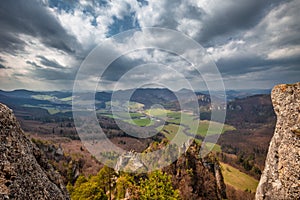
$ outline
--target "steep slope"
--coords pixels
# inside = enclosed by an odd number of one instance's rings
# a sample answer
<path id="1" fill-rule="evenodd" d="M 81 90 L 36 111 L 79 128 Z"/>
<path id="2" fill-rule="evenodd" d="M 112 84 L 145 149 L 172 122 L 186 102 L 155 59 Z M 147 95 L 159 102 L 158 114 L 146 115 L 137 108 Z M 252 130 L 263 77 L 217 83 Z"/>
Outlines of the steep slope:
<path id="1" fill-rule="evenodd" d="M 277 117 L 277 122 L 275 132 L 270 144 L 264 171 L 257 189 L 256 198 L 257 200 L 268 199 L 299 199 L 300 195 L 300 82 L 293 85 L 276 85 L 272 91 L 272 101 Z"/>
<path id="2" fill-rule="evenodd" d="M 45 157 L 41 152 L 24 134 L 20 127 L 20 126 L 12 112 L 7 106 L 0 104 L 0 153 L 0 199 L 53 199 L 57 200 L 62 199 L 69 199 L 69 197 L 58 173 L 56 173 L 51 165 L 47 161 Z"/>

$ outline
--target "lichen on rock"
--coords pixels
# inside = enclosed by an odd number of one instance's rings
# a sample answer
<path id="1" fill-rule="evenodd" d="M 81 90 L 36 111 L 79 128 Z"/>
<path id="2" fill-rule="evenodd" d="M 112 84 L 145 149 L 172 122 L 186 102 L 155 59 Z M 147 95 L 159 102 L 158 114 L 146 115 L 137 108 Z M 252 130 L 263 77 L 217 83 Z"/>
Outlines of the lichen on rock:
<path id="1" fill-rule="evenodd" d="M 275 132 L 270 144 L 265 166 L 256 194 L 256 200 L 270 199 L 271 200 L 282 199 L 290 200 L 299 199 L 300 195 L 300 139 L 299 135 L 300 125 L 300 82 L 295 84 L 281 85 L 275 86 L 272 92 L 272 103 L 277 116 L 277 122 Z"/>

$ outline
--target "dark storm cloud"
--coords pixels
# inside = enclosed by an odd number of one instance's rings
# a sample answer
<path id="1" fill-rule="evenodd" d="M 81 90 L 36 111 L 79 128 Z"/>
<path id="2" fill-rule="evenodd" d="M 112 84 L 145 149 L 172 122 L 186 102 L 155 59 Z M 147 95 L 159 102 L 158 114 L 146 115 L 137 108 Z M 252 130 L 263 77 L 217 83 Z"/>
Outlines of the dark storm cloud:
<path id="1" fill-rule="evenodd" d="M 172 1 L 164 1 L 161 4 L 158 12 L 159 16 L 155 22 L 148 24 L 146 22 L 146 26 L 156 26 L 180 30 L 184 32 L 188 30 L 197 30 L 197 35 L 192 37 L 205 46 L 210 46 L 220 42 L 226 42 L 227 39 L 234 36 L 244 30 L 250 29 L 259 23 L 264 16 L 273 8 L 282 3 L 286 3 L 290 1 L 284 0 L 227 0 L 209 1 L 209 8 L 204 7 L 202 8 L 195 6 L 195 2 L 193 3 L 180 0 L 176 0 Z M 198 25 L 189 24 L 189 20 L 197 20 L 202 25 Z M 182 24 L 186 27 L 183 29 L 179 28 Z M 140 19 L 142 21 L 148 22 L 148 20 Z M 150 4 L 155 7 L 155 3 Z"/>
<path id="2" fill-rule="evenodd" d="M 257 0 L 243 0 L 237 1 L 224 1 L 220 2 L 220 5 L 216 5 L 212 16 L 207 16 L 204 20 L 204 25 L 201 33 L 197 39 L 199 42 L 212 45 L 213 41 L 216 39 L 222 40 L 219 42 L 225 42 L 229 37 L 233 36 L 241 31 L 248 29 L 257 25 L 266 14 L 273 8 L 281 2 L 288 2 L 283 0 L 263 0 L 265 1 Z"/>
<path id="3" fill-rule="evenodd" d="M 22 41 L 20 38 L 20 34 L 29 35 L 38 38 L 44 45 L 52 47 L 64 51 L 68 53 L 74 53 L 75 49 L 78 48 L 78 44 L 75 38 L 67 33 L 54 16 L 50 14 L 48 10 L 44 7 L 40 1 L 36 0 L 27 0 L 29 1 L 17 0 L 13 1 L 9 0 L 0 0 L 0 25 L 1 29 L 0 36 L 0 50 L 8 53 L 12 53 L 18 50 L 22 50 L 26 42 L 31 42 L 29 41 Z"/>
<path id="4" fill-rule="evenodd" d="M 6 67 L 0 63 L 0 69 L 6 69 Z"/>
<path id="5" fill-rule="evenodd" d="M 75 70 L 73 69 L 67 68 L 59 69 L 43 67 L 35 62 L 30 61 L 26 61 L 26 63 L 34 67 L 34 68 L 30 70 L 32 77 L 35 77 L 40 79 L 53 81 L 54 80 L 74 80 L 75 76 Z"/>
<path id="6" fill-rule="evenodd" d="M 42 70 L 42 67 L 35 62 L 31 61 L 26 61 L 26 63 L 35 67 L 36 68 L 41 68 Z"/>
<path id="7" fill-rule="evenodd" d="M 109 65 L 104 72 L 102 76 L 103 79 L 109 81 L 117 81 L 127 72 L 137 66 L 143 64 L 143 62 L 141 59 L 137 60 L 133 60 L 124 56 L 122 56 Z"/>
<path id="8" fill-rule="evenodd" d="M 49 67 L 60 69 L 64 69 L 65 67 L 60 64 L 56 61 L 54 60 L 50 60 L 43 56 L 37 56 L 37 58 L 39 58 L 42 65 Z"/>
<path id="9" fill-rule="evenodd" d="M 25 42 L 16 37 L 18 37 L 18 36 L 10 32 L 6 32 L 8 31 L 4 29 L 1 29 L 0 34 L 0 51 L 2 52 L 6 52 L 13 55 L 16 55 L 16 50 L 23 50 L 24 48 Z M 0 27 L 3 27 L 1 22 L 2 20 L 0 17 Z"/>
<path id="10" fill-rule="evenodd" d="M 300 63 L 300 57 L 287 58 L 275 59 L 266 59 L 262 57 L 255 55 L 251 55 L 243 57 L 239 56 L 238 56 L 231 58 L 222 58 L 216 62 L 217 65 L 221 73 L 226 76 L 227 75 L 231 76 L 234 75 L 244 74 L 248 73 L 255 72 L 265 71 L 277 66 L 284 66 L 286 70 L 294 70 L 298 72 L 300 75 L 300 69 L 298 64 Z M 253 77 L 254 80 L 257 77 Z"/>
<path id="11" fill-rule="evenodd" d="M 204 40 L 208 41 L 207 46 L 212 46 L 214 49 L 219 47 L 220 56 L 216 63 L 223 77 L 240 77 L 241 82 L 245 76 L 254 83 L 258 81 L 268 80 L 268 87 L 278 83 L 287 83 L 297 81 L 297 75 L 299 81 L 300 71 L 300 54 L 299 50 L 300 38 L 299 32 L 300 28 L 299 17 L 299 1 L 275 1 L 271 3 L 267 1 L 265 2 L 249 1 L 248 4 L 237 4 L 231 7 L 231 13 L 223 5 L 224 11 L 211 18 L 211 23 L 205 23 L 205 28 L 200 40 Z M 224 14 L 228 12 L 230 13 L 227 18 Z M 243 6 L 238 13 L 234 12 Z M 220 19 L 223 14 L 224 20 Z M 243 81 L 242 85 L 247 87 Z M 241 41 L 242 43 L 236 42 Z"/>
<path id="12" fill-rule="evenodd" d="M 75 79 L 75 74 L 72 70 L 68 69 L 62 70 L 56 70 L 48 68 L 36 68 L 36 69 L 32 71 L 33 75 L 36 77 L 46 80 L 51 80 L 49 81 L 56 80 L 69 80 L 71 81 Z"/>
<path id="13" fill-rule="evenodd" d="M 270 62 L 265 60 L 262 58 L 258 56 L 250 56 L 248 57 L 242 57 L 226 58 L 222 58 L 216 63 L 219 68 L 220 72 L 224 75 L 231 75 L 244 74 L 250 72 L 257 71 L 261 71 L 266 69 L 270 67 Z"/>

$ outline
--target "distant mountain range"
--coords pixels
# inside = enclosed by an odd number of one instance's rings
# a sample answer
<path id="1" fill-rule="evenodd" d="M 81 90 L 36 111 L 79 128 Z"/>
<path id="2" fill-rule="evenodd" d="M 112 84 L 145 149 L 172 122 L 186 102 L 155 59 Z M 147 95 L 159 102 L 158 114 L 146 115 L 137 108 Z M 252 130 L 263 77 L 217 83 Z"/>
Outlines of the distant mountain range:
<path id="1" fill-rule="evenodd" d="M 121 101 L 125 100 L 139 103 L 144 105 L 145 108 L 149 108 L 153 105 L 157 104 L 161 105 L 167 109 L 180 110 L 180 106 L 189 107 L 192 101 L 198 101 L 199 107 L 204 107 L 204 110 L 211 109 L 211 99 L 209 94 L 207 91 L 199 92 L 194 92 L 185 88 L 175 92 L 165 88 L 141 88 L 139 89 L 121 90 L 114 92 L 108 91 L 96 92 L 95 97 L 95 102 L 96 110 L 106 108 L 106 102 L 115 101 Z M 22 114 L 27 113 L 29 116 L 33 111 L 37 116 L 36 112 L 41 113 L 57 114 L 60 113 L 71 113 L 72 107 L 72 92 L 66 91 L 44 91 L 46 92 L 36 91 L 22 90 L 6 91 L 0 90 L 0 102 L 4 103 L 16 111 L 22 110 Z M 238 91 L 230 90 L 226 92 L 227 101 L 230 102 L 234 100 L 243 98 L 257 94 L 269 94 L 270 90 L 242 90 Z M 84 98 L 85 93 L 81 93 L 81 98 Z M 219 94 L 214 92 L 214 94 Z"/>

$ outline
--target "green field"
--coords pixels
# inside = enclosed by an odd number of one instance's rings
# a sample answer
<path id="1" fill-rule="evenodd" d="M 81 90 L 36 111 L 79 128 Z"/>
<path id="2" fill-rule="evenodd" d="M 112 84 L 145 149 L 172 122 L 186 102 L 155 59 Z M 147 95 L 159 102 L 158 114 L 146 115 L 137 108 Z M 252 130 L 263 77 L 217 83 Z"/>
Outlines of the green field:
<path id="1" fill-rule="evenodd" d="M 109 108 L 111 107 L 120 108 L 131 110 L 142 110 L 144 106 L 145 105 L 140 103 L 134 102 L 130 102 L 126 101 L 128 102 L 112 101 L 107 101 L 109 102 L 105 102 L 106 107 Z"/>
<path id="2" fill-rule="evenodd" d="M 103 116 L 105 116 L 113 118 L 115 117 L 117 119 L 124 119 L 124 120 L 128 119 L 128 114 L 127 112 L 117 111 L 113 113 L 105 110 L 98 110 L 97 113 Z M 145 116 L 141 113 L 133 112 L 135 113 L 130 112 L 129 115 L 132 119 L 134 119 L 139 118 Z"/>
<path id="3" fill-rule="evenodd" d="M 62 98 L 59 100 L 64 101 L 68 102 L 66 101 L 72 101 L 72 96 L 68 97 Z"/>
<path id="4" fill-rule="evenodd" d="M 142 109 L 144 106 L 144 104 L 139 103 L 135 102 L 131 102 L 130 100 L 129 105 L 129 109 Z"/>
<path id="5" fill-rule="evenodd" d="M 207 148 L 212 150 L 214 152 L 222 152 L 221 147 L 220 145 L 211 143 L 207 143 L 205 144 Z"/>
<path id="6" fill-rule="evenodd" d="M 182 145 L 183 143 L 184 142 L 191 138 L 191 137 L 186 135 L 183 130 L 184 130 L 184 127 L 173 124 L 168 124 L 163 127 L 161 133 L 163 133 L 167 139 L 171 141 L 172 139 L 172 142 L 177 144 L 178 145 Z M 162 128 L 160 127 L 156 128 L 158 129 Z"/>
<path id="7" fill-rule="evenodd" d="M 162 131 L 166 138 L 170 140 L 174 139 L 173 138 L 179 130 L 179 128 L 180 126 L 172 124 L 169 124 L 164 126 Z"/>
<path id="8" fill-rule="evenodd" d="M 227 131 L 235 130 L 236 129 L 232 126 L 224 124 L 224 125 L 220 123 L 211 121 L 204 120 L 206 121 L 200 121 L 198 129 L 197 134 L 202 136 L 209 135 L 218 134 L 221 128 L 221 134 Z M 210 130 L 209 128 L 210 125 Z M 223 129 L 222 127 L 223 125 Z"/>
<path id="9" fill-rule="evenodd" d="M 168 113 L 171 112 L 171 111 L 159 108 L 155 108 L 151 109 L 145 110 L 145 114 L 146 114 L 153 117 L 162 117 L 167 116 Z"/>
<path id="10" fill-rule="evenodd" d="M 130 115 L 132 119 L 139 118 L 144 116 L 144 114 L 135 112 L 136 113 L 130 113 Z"/>
<path id="11" fill-rule="evenodd" d="M 145 126 L 149 126 L 153 125 L 153 121 L 152 121 L 148 118 L 144 118 L 146 119 L 138 119 L 126 120 L 122 120 L 129 123 L 135 125 L 142 127 Z"/>
<path id="12" fill-rule="evenodd" d="M 48 110 L 49 114 L 53 115 L 54 114 L 61 112 L 61 110 L 54 108 L 47 107 L 43 107 L 43 108 Z"/>
<path id="13" fill-rule="evenodd" d="M 195 133 L 202 136 L 217 134 L 226 132 L 227 131 L 234 130 L 236 129 L 232 126 L 216 122 L 210 121 L 204 120 L 206 121 L 200 121 L 198 125 L 197 121 L 198 121 L 193 115 L 185 113 L 175 112 L 169 111 L 167 114 L 168 118 L 168 122 L 174 123 L 179 125 L 180 124 L 187 126 L 190 128 L 189 132 L 194 133 Z"/>
<path id="14" fill-rule="evenodd" d="M 221 163 L 222 171 L 222 175 L 223 173 L 225 183 L 235 188 L 236 189 L 244 191 L 247 190 L 253 192 L 255 192 L 258 185 L 258 180 L 257 180 L 250 176 L 227 164 L 223 163 Z"/>
<path id="15" fill-rule="evenodd" d="M 114 114 L 111 113 L 103 110 L 96 112 L 101 115 L 99 116 L 111 117 L 109 118 L 119 119 L 125 122 L 138 126 L 142 127 L 145 126 L 150 126 L 154 124 L 154 123 L 150 118 L 146 118 L 144 114 L 135 112 L 135 113 L 133 112 L 129 113 L 129 115 L 131 119 L 128 119 L 128 113 L 124 112 L 114 112 Z"/>
<path id="16" fill-rule="evenodd" d="M 162 127 L 157 127 L 156 126 L 157 130 L 162 130 L 162 133 L 169 139 L 173 138 L 176 134 L 175 128 L 180 131 L 181 134 L 185 135 L 183 131 L 185 128 L 187 132 L 193 134 L 204 136 L 209 135 L 223 133 L 227 131 L 234 130 L 236 129 L 232 126 L 216 122 L 208 121 L 199 121 L 197 117 L 191 114 L 193 113 L 180 112 L 162 109 L 160 108 L 155 108 L 153 109 L 149 109 L 144 111 L 134 112 L 129 113 L 131 119 L 128 118 L 128 114 L 124 111 L 115 112 L 114 116 L 110 113 L 104 110 L 100 112 L 101 115 L 109 117 L 123 120 L 125 122 L 130 123 L 134 125 L 141 126 L 150 126 L 155 124 L 153 119 L 152 121 L 149 117 L 154 117 L 159 119 L 166 120 L 166 122 L 171 123 Z M 214 151 L 219 151 L 220 147 L 214 147 Z M 137 107 L 142 106 L 137 103 L 132 103 Z M 119 102 L 113 102 L 113 104 L 119 104 Z M 181 136 L 177 137 L 180 138 Z"/>

